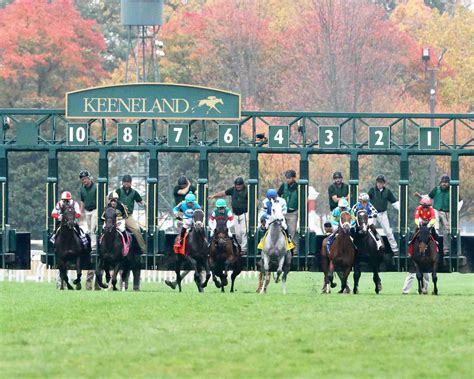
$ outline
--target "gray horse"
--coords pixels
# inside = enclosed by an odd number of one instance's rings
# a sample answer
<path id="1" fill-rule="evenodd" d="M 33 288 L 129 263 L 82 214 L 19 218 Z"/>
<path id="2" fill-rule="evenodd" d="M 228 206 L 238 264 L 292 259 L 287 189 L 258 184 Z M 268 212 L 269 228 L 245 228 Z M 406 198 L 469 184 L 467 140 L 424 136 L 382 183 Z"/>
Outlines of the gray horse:
<path id="1" fill-rule="evenodd" d="M 284 218 L 282 211 L 281 204 L 272 200 L 272 212 L 268 220 L 268 233 L 262 251 L 262 273 L 264 274 L 265 282 L 260 291 L 260 293 L 265 292 L 270 280 L 270 274 L 269 270 L 270 266 L 270 262 L 272 258 L 277 258 L 278 262 L 277 274 L 275 282 L 278 282 L 282 273 L 283 294 L 287 294 L 286 280 L 291 264 L 291 253 L 286 248 L 286 241 L 284 233 L 281 229 L 281 225 Z"/>

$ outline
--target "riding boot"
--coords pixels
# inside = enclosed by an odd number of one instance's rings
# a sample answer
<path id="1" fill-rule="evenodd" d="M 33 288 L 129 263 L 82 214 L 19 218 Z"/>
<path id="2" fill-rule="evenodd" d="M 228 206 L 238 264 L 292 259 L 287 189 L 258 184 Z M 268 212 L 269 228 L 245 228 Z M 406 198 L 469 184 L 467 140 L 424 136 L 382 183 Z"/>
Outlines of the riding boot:
<path id="1" fill-rule="evenodd" d="M 264 283 L 264 275 L 261 271 L 259 274 L 258 282 L 258 286 L 256 292 L 258 293 L 262 290 Z"/>

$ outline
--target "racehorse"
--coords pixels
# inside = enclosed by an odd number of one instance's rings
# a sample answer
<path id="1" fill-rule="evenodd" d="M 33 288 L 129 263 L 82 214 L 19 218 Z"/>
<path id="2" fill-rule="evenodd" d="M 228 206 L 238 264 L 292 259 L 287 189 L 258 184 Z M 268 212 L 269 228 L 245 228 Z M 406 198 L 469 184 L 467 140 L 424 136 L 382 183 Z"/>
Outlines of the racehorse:
<path id="1" fill-rule="evenodd" d="M 415 236 L 413 240 L 413 248 L 411 256 L 415 267 L 418 284 L 418 294 L 427 294 L 426 290 L 423 285 L 423 273 L 427 273 L 432 272 L 432 278 L 434 287 L 433 292 L 434 295 L 438 295 L 437 282 L 438 251 L 436 244 L 432 238 L 430 230 L 425 221 L 420 223 L 419 231 Z"/>
<path id="2" fill-rule="evenodd" d="M 354 269 L 354 287 L 353 292 L 354 294 L 358 293 L 358 286 L 361 273 L 360 263 L 364 260 L 368 260 L 373 273 L 373 280 L 375 284 L 375 292 L 378 294 L 382 289 L 381 280 L 379 274 L 379 269 L 380 265 L 383 261 L 384 255 L 384 249 L 379 250 L 370 230 L 367 211 L 365 209 L 357 210 L 356 217 L 356 229 L 355 244 L 357 247 L 357 252 L 355 256 Z"/>
<path id="3" fill-rule="evenodd" d="M 228 270 L 232 270 L 231 279 L 231 287 L 230 292 L 234 292 L 234 286 L 235 280 L 242 270 L 242 267 L 240 257 L 240 251 L 234 252 L 234 248 L 232 240 L 228 235 L 228 230 L 225 222 L 218 220 L 215 233 L 210 245 L 210 264 L 214 282 L 217 288 L 221 288 L 221 292 L 225 292 L 224 288 L 228 283 L 227 274 Z"/>
<path id="4" fill-rule="evenodd" d="M 266 292 L 266 289 L 270 280 L 270 275 L 269 271 L 270 267 L 270 262 L 272 258 L 277 258 L 278 262 L 277 275 L 275 281 L 277 284 L 283 272 L 282 280 L 283 294 L 287 294 L 286 282 L 287 276 L 291 266 L 291 252 L 287 250 L 287 242 L 284 233 L 281 228 L 283 217 L 282 209 L 280 203 L 271 200 L 271 214 L 268 220 L 268 230 L 262 251 L 262 266 L 261 270 L 264 275 L 265 284 L 261 287 L 260 293 Z"/>
<path id="5" fill-rule="evenodd" d="M 327 248 L 327 238 L 323 240 L 322 253 L 321 251 L 322 262 L 322 266 L 324 273 L 324 279 L 323 292 L 330 293 L 330 287 L 333 288 L 336 286 L 332 279 L 335 271 L 340 272 L 341 286 L 339 293 L 349 293 L 350 291 L 347 285 L 347 279 L 353 266 L 355 257 L 354 247 L 351 238 L 350 233 L 352 217 L 350 213 L 346 211 L 341 213 L 339 225 L 338 233 L 328 253 Z"/>
<path id="6" fill-rule="evenodd" d="M 175 270 L 177 284 L 180 292 L 182 291 L 181 284 L 182 279 L 180 270 L 184 263 L 190 262 L 195 273 L 194 278 L 199 292 L 203 292 L 211 276 L 209 266 L 208 255 L 209 249 L 205 234 L 204 219 L 204 213 L 201 208 L 194 211 L 193 218 L 193 224 L 188 233 L 186 239 L 186 244 L 185 249 L 186 255 L 177 254 L 177 260 Z M 206 280 L 202 283 L 200 274 L 203 269 L 206 273 Z"/>
<path id="7" fill-rule="evenodd" d="M 122 236 L 117 227 L 117 216 L 115 208 L 111 207 L 107 207 L 104 213 L 105 219 L 104 231 L 100 241 L 98 263 L 96 273 L 97 281 L 100 287 L 107 288 L 107 285 L 102 282 L 102 271 L 108 272 L 112 269 L 111 284 L 114 291 L 118 290 L 117 285 L 117 275 L 122 269 L 122 282 L 128 282 L 128 277 L 130 270 L 129 266 L 134 262 L 137 249 L 131 242 L 130 248 L 125 256 L 124 242 Z M 134 290 L 139 284 L 139 276 L 134 273 Z M 130 236 L 124 238 L 132 238 Z"/>
<path id="8" fill-rule="evenodd" d="M 60 273 L 61 283 L 60 289 L 64 291 L 64 283 L 66 283 L 68 290 L 73 290 L 73 288 L 69 283 L 68 274 L 67 276 L 68 261 L 75 260 L 77 277 L 73 282 L 76 286 L 77 291 L 81 289 L 82 264 L 82 260 L 88 258 L 89 252 L 82 246 L 81 241 L 75 230 L 75 215 L 76 213 L 73 205 L 64 205 L 61 209 L 62 218 L 61 223 L 56 235 L 54 245 L 56 257 L 58 264 L 58 268 Z"/>

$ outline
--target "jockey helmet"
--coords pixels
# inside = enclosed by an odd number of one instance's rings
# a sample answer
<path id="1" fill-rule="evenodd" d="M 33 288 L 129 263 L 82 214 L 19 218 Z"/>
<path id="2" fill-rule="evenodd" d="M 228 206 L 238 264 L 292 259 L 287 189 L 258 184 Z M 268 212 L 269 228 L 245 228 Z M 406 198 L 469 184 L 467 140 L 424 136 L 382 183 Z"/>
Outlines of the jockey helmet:
<path id="1" fill-rule="evenodd" d="M 440 183 L 450 183 L 450 177 L 447 175 L 443 175 L 440 180 Z"/>
<path id="2" fill-rule="evenodd" d="M 426 196 L 424 196 L 420 199 L 420 203 L 419 204 L 424 207 L 428 207 L 432 205 L 432 201 L 430 197 Z"/>
<path id="3" fill-rule="evenodd" d="M 184 176 L 180 176 L 178 179 L 178 185 L 186 185 L 187 183 L 187 178 Z"/>
<path id="4" fill-rule="evenodd" d="M 368 202 L 370 199 L 368 194 L 364 192 L 359 194 L 359 201 L 363 201 Z"/>
<path id="5" fill-rule="evenodd" d="M 342 208 L 346 208 L 349 207 L 349 203 L 348 202 L 345 198 L 341 198 L 338 202 L 338 207 Z"/>
<path id="6" fill-rule="evenodd" d="M 122 181 L 123 182 L 130 182 L 131 184 L 132 180 L 132 177 L 129 175 L 127 174 L 123 176 Z"/>
<path id="7" fill-rule="evenodd" d="M 244 180 L 241 176 L 237 176 L 239 177 L 236 177 L 234 181 L 234 185 L 244 185 Z"/>
<path id="8" fill-rule="evenodd" d="M 114 199 L 118 200 L 119 198 L 119 197 L 116 191 L 113 191 L 109 193 L 108 198 L 110 200 Z"/>
<path id="9" fill-rule="evenodd" d="M 342 179 L 343 177 L 341 172 L 339 171 L 337 171 L 333 173 L 333 179 L 341 178 Z"/>
<path id="10" fill-rule="evenodd" d="M 196 201 L 196 198 L 194 194 L 190 192 L 191 193 L 188 193 L 185 197 L 185 201 L 188 202 L 192 202 Z"/>
<path id="11" fill-rule="evenodd" d="M 226 207 L 226 201 L 223 199 L 218 199 L 216 202 L 216 207 L 220 208 L 222 207 Z"/>
<path id="12" fill-rule="evenodd" d="M 70 192 L 69 191 L 66 191 L 62 192 L 61 196 L 61 200 L 72 200 L 72 196 Z"/>
<path id="13" fill-rule="evenodd" d="M 81 172 L 80 170 L 79 177 L 81 179 L 85 177 L 90 177 L 90 175 L 89 171 L 85 170 L 82 170 Z"/>
<path id="14" fill-rule="evenodd" d="M 376 182 L 381 182 L 385 183 L 386 181 L 384 175 L 381 174 L 376 177 Z"/>
<path id="15" fill-rule="evenodd" d="M 276 198 L 278 195 L 277 191 L 274 189 L 268 189 L 266 196 L 269 198 Z"/>
<path id="16" fill-rule="evenodd" d="M 285 173 L 285 177 L 287 178 L 291 178 L 296 177 L 296 172 L 294 170 L 290 169 L 289 171 L 288 169 Z"/>

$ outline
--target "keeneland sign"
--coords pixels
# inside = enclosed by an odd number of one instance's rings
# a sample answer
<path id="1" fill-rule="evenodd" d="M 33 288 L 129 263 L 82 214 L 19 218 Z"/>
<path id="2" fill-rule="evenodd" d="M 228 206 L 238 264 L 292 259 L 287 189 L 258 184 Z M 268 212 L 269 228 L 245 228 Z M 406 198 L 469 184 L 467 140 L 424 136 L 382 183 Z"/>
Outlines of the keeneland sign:
<path id="1" fill-rule="evenodd" d="M 240 95 L 232 92 L 197 86 L 177 84 L 144 83 L 140 84 L 128 84 L 90 88 L 66 93 L 66 117 L 71 119 L 78 118 L 152 119 L 177 119 L 181 120 L 198 119 L 234 120 L 240 119 Z"/>

